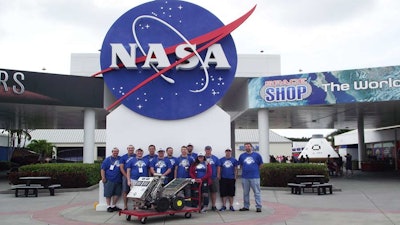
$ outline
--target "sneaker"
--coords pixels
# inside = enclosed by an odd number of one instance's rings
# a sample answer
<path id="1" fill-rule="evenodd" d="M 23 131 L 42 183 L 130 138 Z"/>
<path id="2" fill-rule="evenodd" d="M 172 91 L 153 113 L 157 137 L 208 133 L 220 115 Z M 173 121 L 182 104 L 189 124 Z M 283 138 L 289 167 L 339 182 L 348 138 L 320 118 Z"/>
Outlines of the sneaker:
<path id="1" fill-rule="evenodd" d="M 240 209 L 238 210 L 240 211 L 249 211 L 249 209 L 244 207 Z"/>
<path id="2" fill-rule="evenodd" d="M 116 206 L 111 209 L 114 211 L 121 211 L 121 208 L 120 208 Z"/>
<path id="3" fill-rule="evenodd" d="M 235 211 L 234 207 L 232 206 L 230 206 L 229 210 L 231 211 Z"/>
<path id="4" fill-rule="evenodd" d="M 212 206 L 211 210 L 214 211 L 216 211 L 217 210 L 216 206 Z"/>
<path id="5" fill-rule="evenodd" d="M 221 211 L 225 211 L 227 209 L 225 208 L 227 207 L 223 206 L 218 210 Z"/>
<path id="6" fill-rule="evenodd" d="M 206 213 L 207 212 L 207 208 L 205 207 L 201 209 L 200 212 L 201 213 Z"/>
<path id="7" fill-rule="evenodd" d="M 107 210 L 107 212 L 113 212 L 113 208 L 112 207 L 108 207 Z"/>
<path id="8" fill-rule="evenodd" d="M 261 208 L 258 208 L 257 207 L 256 212 L 262 212 Z"/>

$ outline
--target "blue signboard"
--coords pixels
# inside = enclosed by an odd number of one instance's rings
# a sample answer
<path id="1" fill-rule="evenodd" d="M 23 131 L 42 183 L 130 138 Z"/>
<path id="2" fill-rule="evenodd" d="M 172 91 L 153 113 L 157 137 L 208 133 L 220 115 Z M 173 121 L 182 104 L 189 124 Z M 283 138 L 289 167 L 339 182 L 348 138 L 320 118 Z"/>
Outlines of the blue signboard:
<path id="1" fill-rule="evenodd" d="M 363 102 L 375 102 L 396 100 L 400 100 L 400 66 L 390 66 L 388 67 L 382 67 L 337 71 L 301 74 L 280 76 L 262 77 L 249 80 L 248 88 L 249 90 L 249 108 L 262 108 L 311 105 L 344 103 Z"/>

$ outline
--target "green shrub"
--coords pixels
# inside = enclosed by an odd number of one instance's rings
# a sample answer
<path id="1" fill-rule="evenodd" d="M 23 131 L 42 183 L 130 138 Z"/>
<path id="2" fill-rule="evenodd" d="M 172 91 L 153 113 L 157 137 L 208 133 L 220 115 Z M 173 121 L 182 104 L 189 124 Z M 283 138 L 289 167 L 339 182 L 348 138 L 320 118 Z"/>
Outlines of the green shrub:
<path id="1" fill-rule="evenodd" d="M 46 163 L 44 164 L 37 164 L 27 165 L 20 167 L 18 172 L 13 172 L 9 174 L 9 181 L 13 184 L 17 184 L 22 182 L 19 181 L 19 177 L 26 176 L 47 176 L 52 177 L 52 183 L 57 183 L 61 184 L 63 188 L 71 188 L 88 187 L 98 183 L 101 179 L 100 172 L 100 164 L 98 163 L 91 164 L 77 163 Z"/>
<path id="2" fill-rule="evenodd" d="M 328 172 L 325 164 L 303 163 L 269 163 L 263 165 L 260 171 L 260 178 L 261 186 L 278 187 L 286 187 L 288 182 L 296 182 L 296 175 L 307 174 L 320 174 L 325 175 L 325 182 L 328 182 L 329 180 Z"/>

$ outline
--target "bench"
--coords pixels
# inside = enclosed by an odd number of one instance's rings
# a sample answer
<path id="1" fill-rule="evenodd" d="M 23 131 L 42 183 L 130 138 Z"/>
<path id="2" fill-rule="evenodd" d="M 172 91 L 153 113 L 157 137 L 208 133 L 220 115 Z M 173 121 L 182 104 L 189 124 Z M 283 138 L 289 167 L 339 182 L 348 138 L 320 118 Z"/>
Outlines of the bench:
<path id="1" fill-rule="evenodd" d="M 287 186 L 291 188 L 291 193 L 294 194 L 298 194 L 300 195 L 301 193 L 301 189 L 302 191 L 302 188 L 304 193 L 304 188 L 307 186 L 304 184 L 292 183 L 288 183 Z"/>
<path id="2" fill-rule="evenodd" d="M 50 196 L 54 196 L 55 194 L 55 190 L 56 188 L 60 188 L 61 186 L 61 184 L 51 184 L 53 185 L 49 185 L 47 188 L 49 189 L 50 195 Z"/>
<path id="3" fill-rule="evenodd" d="M 329 189 L 329 193 L 332 194 L 332 184 L 325 183 L 323 184 L 316 184 L 312 185 L 312 188 L 317 188 L 317 191 L 318 195 L 325 194 L 327 194 L 327 190 L 325 189 Z"/>
<path id="4" fill-rule="evenodd" d="M 32 196 L 38 197 L 38 190 L 41 189 L 48 189 L 50 193 L 50 196 L 54 196 L 55 194 L 55 189 L 61 187 L 61 184 L 53 184 L 46 187 L 39 184 L 33 184 L 29 185 L 23 184 L 12 185 L 10 189 L 15 190 L 15 197 L 19 197 L 20 196 L 19 193 L 20 190 L 24 190 L 24 195 L 25 197 Z"/>
<path id="5" fill-rule="evenodd" d="M 42 189 L 45 187 L 41 185 L 39 185 L 33 184 L 35 185 L 18 184 L 19 185 L 14 185 L 10 188 L 14 190 L 15 188 L 15 197 L 19 197 L 19 192 L 20 190 L 24 190 L 24 195 L 25 197 L 32 196 L 38 197 L 38 189 Z M 33 192 L 30 192 L 31 191 Z"/>

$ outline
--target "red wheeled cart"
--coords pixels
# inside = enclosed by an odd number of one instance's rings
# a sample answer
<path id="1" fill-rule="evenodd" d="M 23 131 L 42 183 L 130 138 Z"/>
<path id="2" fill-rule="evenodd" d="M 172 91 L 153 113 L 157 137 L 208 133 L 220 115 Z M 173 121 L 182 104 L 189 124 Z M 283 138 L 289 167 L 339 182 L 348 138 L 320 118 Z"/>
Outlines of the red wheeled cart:
<path id="1" fill-rule="evenodd" d="M 136 216 L 142 224 L 146 223 L 148 217 L 155 216 L 169 215 L 173 216 L 179 213 L 184 213 L 184 218 L 191 218 L 191 212 L 201 212 L 201 181 L 196 183 L 194 190 L 196 192 L 196 196 L 192 196 L 190 200 L 198 203 L 196 207 L 191 207 L 185 206 L 185 202 L 189 200 L 176 195 L 180 191 L 187 185 L 193 182 L 189 177 L 188 179 L 182 178 L 177 178 L 173 180 L 164 187 L 158 185 L 163 182 L 163 179 L 145 177 L 141 177 L 136 184 L 132 187 L 128 197 L 133 199 L 134 203 L 139 206 L 140 209 L 128 210 L 121 210 L 118 215 L 125 214 L 126 216 L 126 220 L 130 221 L 132 216 Z"/>
<path id="2" fill-rule="evenodd" d="M 173 216 L 178 213 L 184 213 L 184 217 L 187 218 L 191 218 L 191 213 L 194 212 L 199 212 L 201 209 L 198 207 L 187 207 L 185 206 L 184 208 L 180 210 L 176 210 L 170 209 L 166 211 L 162 212 L 159 212 L 154 209 L 140 210 L 121 210 L 118 215 L 125 214 L 126 214 L 126 221 L 130 221 L 132 216 L 134 216 L 143 224 L 147 223 L 147 218 L 153 216 L 157 216 L 168 215 Z"/>

